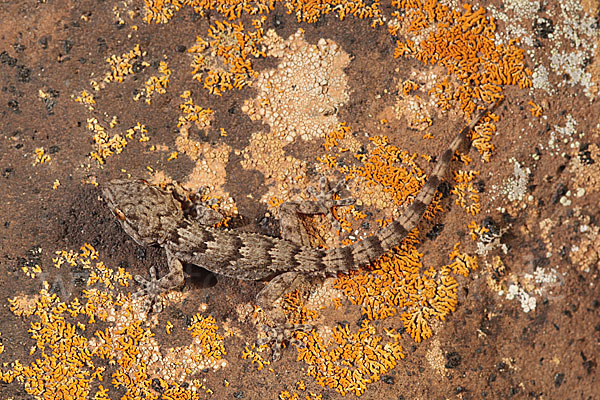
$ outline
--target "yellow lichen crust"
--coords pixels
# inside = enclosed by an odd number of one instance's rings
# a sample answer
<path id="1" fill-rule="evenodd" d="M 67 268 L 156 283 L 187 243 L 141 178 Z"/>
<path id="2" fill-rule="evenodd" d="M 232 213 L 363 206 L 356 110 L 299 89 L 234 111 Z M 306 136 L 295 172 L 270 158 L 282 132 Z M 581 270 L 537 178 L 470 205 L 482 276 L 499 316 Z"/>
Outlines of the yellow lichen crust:
<path id="1" fill-rule="evenodd" d="M 116 82 L 124 82 L 125 77 L 134 73 L 133 69 L 136 62 L 140 61 L 143 68 L 151 65 L 146 62 L 141 60 L 146 54 L 146 52 L 142 52 L 139 44 L 136 44 L 132 50 L 119 56 L 113 55 L 106 59 L 106 62 L 110 64 L 111 71 L 107 72 L 103 80 L 105 83 Z"/>
<path id="2" fill-rule="evenodd" d="M 469 213 L 475 215 L 479 213 L 481 209 L 479 192 L 475 188 L 473 181 L 475 177 L 479 175 L 479 171 L 466 171 L 460 170 L 454 172 L 454 179 L 457 183 L 451 191 L 451 193 L 457 195 L 456 204 L 459 205 Z"/>
<path id="3" fill-rule="evenodd" d="M 159 65 L 159 70 L 160 76 L 152 76 L 144 83 L 144 87 L 140 90 L 138 92 L 133 98 L 134 101 L 137 101 L 141 98 L 145 98 L 144 99 L 147 104 L 151 104 L 151 99 L 156 93 L 161 94 L 165 94 L 168 85 L 170 76 L 172 72 L 168 67 L 167 62 L 161 61 Z"/>
<path id="4" fill-rule="evenodd" d="M 313 377 L 316 383 L 324 387 L 327 386 L 335 390 L 342 395 L 353 393 L 358 396 L 364 393 L 369 383 L 377 382 L 383 374 L 394 368 L 399 360 L 405 357 L 398 341 L 400 335 L 390 329 L 387 334 L 393 339 L 384 344 L 383 337 L 378 335 L 376 330 L 366 319 L 358 332 L 351 332 L 348 325 L 334 327 L 331 341 L 327 344 L 321 336 L 314 331 L 310 333 L 299 333 L 307 347 L 298 348 L 298 360 L 308 364 L 307 375 Z"/>
<path id="5" fill-rule="evenodd" d="M 426 64 L 435 64 L 445 67 L 448 73 L 463 83 L 451 94 L 453 99 L 458 100 L 462 109 L 470 116 L 476 109 L 475 99 L 490 103 L 502 97 L 502 85 L 517 85 L 521 88 L 531 87 L 532 83 L 529 77 L 532 73 L 524 64 L 524 50 L 517 47 L 518 42 L 515 38 L 507 44 L 497 44 L 493 41 L 496 25 L 493 17 L 485 18 L 485 8 L 474 10 L 472 5 L 463 4 L 464 11 L 451 10 L 448 6 L 436 0 L 395 0 L 391 3 L 404 13 L 393 14 L 396 18 L 394 32 L 402 31 L 411 38 L 396 42 L 395 57 L 413 57 Z M 438 95 L 442 109 L 447 102 L 447 96 L 442 89 L 433 93 Z"/>
<path id="6" fill-rule="evenodd" d="M 266 56 L 260 48 L 263 35 L 262 25 L 267 18 L 263 17 L 253 21 L 254 31 L 245 30 L 241 21 L 237 24 L 225 21 L 221 22 L 217 21 L 209 29 L 207 40 L 198 36 L 195 44 L 187 51 L 193 55 L 193 60 L 191 65 L 193 77 L 213 94 L 220 95 L 227 90 L 240 89 L 250 84 L 257 74 L 252 68 L 251 56 L 255 57 Z M 207 70 L 206 74 L 202 71 Z"/>
<path id="7" fill-rule="evenodd" d="M 380 6 L 380 0 L 376 0 L 367 2 L 362 0 L 355 1 L 343 0 L 319 1 L 287 0 L 281 0 L 287 9 L 289 14 L 296 15 L 298 22 L 316 23 L 324 14 L 336 13 L 339 19 L 342 20 L 347 16 L 351 15 L 363 19 L 372 19 L 371 26 L 375 27 L 383 24 L 383 18 Z"/>
<path id="8" fill-rule="evenodd" d="M 88 118 L 87 123 L 87 129 L 94 133 L 93 140 L 97 150 L 90 152 L 90 157 L 94 159 L 100 164 L 104 164 L 106 159 L 112 155 L 121 153 L 126 146 L 129 140 L 133 140 L 135 134 L 138 133 L 140 136 L 139 141 L 142 142 L 150 139 L 144 134 L 147 133 L 146 126 L 138 122 L 134 127 L 127 129 L 126 134 L 116 133 L 111 136 L 103 125 L 95 118 Z"/>
<path id="9" fill-rule="evenodd" d="M 204 10 L 215 10 L 230 20 L 239 19 L 243 13 L 250 15 L 268 13 L 273 10 L 277 2 L 282 3 L 288 13 L 296 16 L 298 22 L 315 23 L 323 16 L 334 12 L 341 21 L 349 15 L 363 19 L 372 19 L 371 26 L 375 27 L 383 24 L 383 17 L 380 7 L 380 0 L 375 0 L 371 2 L 344 0 L 317 1 L 281 0 L 229 0 L 225 1 L 219 0 L 145 0 L 145 8 L 146 14 L 144 19 L 148 23 L 166 23 L 184 6 L 192 7 L 195 12 L 204 15 Z"/>
<path id="10" fill-rule="evenodd" d="M 36 157 L 33 164 L 34 166 L 40 164 L 48 163 L 51 161 L 51 157 L 45 153 L 45 151 L 43 147 L 39 147 L 41 148 L 36 148 L 35 151 Z"/>
<path id="11" fill-rule="evenodd" d="M 447 315 L 454 311 L 457 301 L 457 291 L 458 283 L 453 275 L 458 274 L 466 276 L 470 271 L 477 268 L 476 258 L 458 252 L 457 246 L 450 255 L 451 263 L 436 269 L 432 267 L 425 268 L 421 261 L 422 255 L 416 249 L 418 242 L 414 231 L 396 252 L 383 257 L 373 265 L 373 270 L 355 272 L 339 277 L 334 287 L 341 289 L 354 304 L 361 305 L 363 314 L 370 320 L 389 318 L 405 307 L 401 317 L 407 331 L 416 342 L 429 338 L 433 334 L 429 320 L 433 318 L 444 320 Z"/>
<path id="12" fill-rule="evenodd" d="M 183 115 L 179 116 L 177 127 L 181 127 L 189 122 L 193 122 L 199 130 L 204 130 L 209 127 L 213 118 L 213 111 L 210 109 L 205 109 L 195 104 L 192 97 L 190 91 L 186 91 L 179 96 L 185 101 L 180 106 Z"/>
<path id="13" fill-rule="evenodd" d="M 73 97 L 75 102 L 81 103 L 87 106 L 89 111 L 93 111 L 94 110 L 94 106 L 96 102 L 93 96 L 86 90 L 82 90 L 80 94 L 76 97 L 72 96 Z"/>
<path id="14" fill-rule="evenodd" d="M 111 269 L 98 260 L 98 252 L 87 243 L 79 252 L 60 250 L 52 261 L 57 269 L 67 265 L 90 272 L 82 298 L 76 297 L 66 303 L 55 293 L 49 293 L 50 285 L 45 281 L 39 294 L 31 296 L 18 295 L 9 300 L 10 311 L 29 322 L 29 333 L 34 342 L 30 352 L 34 360 L 28 364 L 23 364 L 18 360 L 5 364 L 0 371 L 0 380 L 7 383 L 16 382 L 22 384 L 26 393 L 41 399 L 107 399 L 111 398 L 132 399 L 200 399 L 199 390 L 208 391 L 200 381 L 188 378 L 200 369 L 224 367 L 223 337 L 216 333 L 218 328 L 213 317 L 197 315 L 192 318 L 192 324 L 188 329 L 193 339 L 189 346 L 168 350 L 164 356 L 160 350 L 140 301 L 135 301 L 118 290 L 128 286 L 132 276 L 122 268 Z M 103 320 L 102 329 L 95 324 Z"/>

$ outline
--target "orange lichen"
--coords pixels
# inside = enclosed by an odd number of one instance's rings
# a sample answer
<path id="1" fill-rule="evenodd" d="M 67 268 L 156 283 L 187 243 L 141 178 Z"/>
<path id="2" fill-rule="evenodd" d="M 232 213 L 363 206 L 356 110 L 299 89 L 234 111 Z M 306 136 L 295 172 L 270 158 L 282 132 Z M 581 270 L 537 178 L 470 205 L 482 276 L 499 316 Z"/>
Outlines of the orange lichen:
<path id="1" fill-rule="evenodd" d="M 239 19 L 243 13 L 253 15 L 267 13 L 274 9 L 275 2 L 280 0 L 229 0 L 225 1 L 219 0 L 145 0 L 145 8 L 146 14 L 144 19 L 148 23 L 167 23 L 174 15 L 178 11 L 184 6 L 189 6 L 197 13 L 204 16 L 204 11 L 215 10 L 223 15 L 230 20 Z"/>
<path id="2" fill-rule="evenodd" d="M 473 5 L 463 4 L 464 12 L 453 10 L 435 0 L 419 1 L 394 0 L 392 4 L 399 9 L 404 9 L 405 15 L 401 18 L 409 24 L 408 32 L 420 35 L 427 27 L 428 33 L 416 44 L 413 40 L 398 41 L 394 54 L 395 58 L 411 56 L 425 63 L 437 64 L 446 68 L 449 74 L 453 74 L 465 84 L 458 87 L 452 97 L 459 101 L 461 108 L 469 115 L 475 111 L 476 106 L 473 100 L 477 99 L 490 103 L 502 97 L 501 93 L 501 85 L 517 85 L 521 88 L 531 87 L 532 83 L 529 77 L 532 73 L 524 64 L 524 50 L 517 47 L 518 40 L 511 40 L 507 45 L 494 43 L 495 21 L 493 17 L 487 18 L 483 7 L 473 12 Z M 446 103 L 441 98 L 440 103 Z"/>
<path id="3" fill-rule="evenodd" d="M 296 15 L 298 22 L 316 23 L 322 16 L 335 12 L 341 21 L 349 15 L 363 19 L 372 19 L 371 26 L 375 27 L 383 24 L 383 15 L 380 8 L 380 0 L 375 0 L 369 4 L 362 0 L 353 1 L 349 0 L 314 1 L 296 0 L 229 0 L 225 1 L 217 0 L 145 0 L 145 22 L 150 23 L 166 23 L 184 6 L 189 6 L 198 14 L 205 15 L 205 11 L 214 10 L 230 20 L 238 19 L 244 14 L 253 15 L 270 13 L 274 8 L 276 3 L 280 2 L 287 9 L 287 13 Z"/>
<path id="4" fill-rule="evenodd" d="M 380 0 L 375 0 L 368 6 L 364 0 L 353 1 L 347 0 L 315 1 L 295 0 L 281 0 L 287 9 L 288 14 L 292 14 L 296 15 L 298 22 L 302 22 L 315 23 L 324 15 L 335 12 L 340 20 L 342 20 L 349 15 L 363 19 L 372 18 L 371 26 L 375 27 L 383 24 L 383 16 L 380 7 Z"/>
<path id="5" fill-rule="evenodd" d="M 331 131 L 326 134 L 325 139 L 325 143 L 324 141 L 323 146 L 328 152 L 332 148 L 338 146 L 340 140 L 344 138 L 347 133 L 350 132 L 350 128 L 345 123 L 341 123 L 339 128 Z"/>
<path id="6" fill-rule="evenodd" d="M 91 271 L 87 286 L 96 286 L 83 291 L 84 302 L 76 298 L 64 303 L 57 294 L 49 292 L 49 284 L 44 281 L 42 290 L 35 296 L 17 296 L 9 300 L 11 312 L 29 321 L 29 333 L 35 342 L 30 352 L 34 359 L 30 364 L 24 365 L 18 360 L 4 364 L 5 370 L 0 370 L 0 380 L 9 383 L 21 383 L 26 393 L 41 399 L 100 399 L 119 398 L 123 399 L 180 400 L 199 399 L 198 389 L 205 389 L 201 382 L 194 379 L 186 389 L 179 383 L 169 383 L 160 376 L 150 375 L 149 368 L 159 350 L 152 350 L 156 344 L 151 330 L 145 326 L 145 319 L 134 320 L 134 306 L 128 296 L 115 292 L 116 286 L 125 287 L 132 277 L 121 268 L 115 271 L 108 268 L 99 260 L 93 266 L 92 261 L 97 259 L 97 253 L 93 247 L 86 243 L 79 252 L 69 251 L 59 251 L 53 261 L 55 267 L 59 268 L 66 264 Z M 199 357 L 218 359 L 224 354 L 221 337 L 216 334 L 217 328 L 213 318 L 196 316 L 190 329 L 195 339 L 205 344 L 197 352 Z M 104 329 L 93 329 L 96 318 L 107 321 L 110 314 L 113 323 Z M 111 386 L 97 385 L 110 377 Z M 161 391 L 157 392 L 152 379 L 160 383 Z M 114 366 L 109 376 L 107 372 L 106 364 Z M 88 317 L 87 323 L 81 322 L 80 317 Z M 114 325 L 114 318 L 119 319 L 118 323 Z"/>
<path id="7" fill-rule="evenodd" d="M 256 364 L 257 370 L 262 370 L 265 366 L 270 364 L 270 360 L 265 360 L 259 353 L 254 344 L 249 349 L 247 345 L 244 349 L 242 353 L 241 358 L 245 360 L 250 359 L 252 364 Z"/>
<path id="8" fill-rule="evenodd" d="M 179 106 L 184 115 L 179 116 L 177 127 L 181 127 L 190 122 L 194 123 L 198 129 L 203 130 L 209 127 L 214 116 L 212 109 L 205 109 L 200 106 L 195 105 L 190 91 L 185 91 L 179 96 L 185 101 Z"/>
<path id="9" fill-rule="evenodd" d="M 492 136 L 495 135 L 497 129 L 495 123 L 499 120 L 498 116 L 492 113 L 488 113 L 481 121 L 471 132 L 471 138 L 473 147 L 475 147 L 481 155 L 482 162 L 489 162 L 493 151 L 495 147 L 491 140 Z"/>
<path id="10" fill-rule="evenodd" d="M 142 59 L 146 54 L 146 52 L 142 52 L 139 44 L 136 44 L 132 50 L 127 53 L 124 53 L 120 56 L 112 55 L 105 60 L 110 64 L 111 71 L 107 72 L 103 80 L 105 83 L 116 82 L 123 82 L 126 76 L 133 74 L 133 68 L 134 64 Z M 146 67 L 151 65 L 144 61 L 141 61 L 141 66 Z"/>
<path id="11" fill-rule="evenodd" d="M 149 138 L 144 134 L 148 132 L 144 126 L 138 122 L 134 127 L 127 130 L 124 136 L 119 133 L 110 136 L 104 127 L 99 122 L 96 118 L 88 118 L 87 123 L 87 128 L 94 133 L 93 140 L 96 146 L 97 150 L 90 153 L 90 157 L 97 160 L 99 164 L 104 164 L 105 160 L 112 155 L 121 153 L 128 143 L 128 139 L 132 140 L 135 133 L 140 133 L 141 135 L 140 141 L 147 141 Z"/>
<path id="12" fill-rule="evenodd" d="M 316 311 L 307 309 L 304 303 L 304 297 L 299 289 L 285 294 L 282 306 L 284 312 L 289 322 L 296 324 L 301 324 L 306 323 L 317 318 L 318 314 Z"/>
<path id="13" fill-rule="evenodd" d="M 338 277 L 335 287 L 342 290 L 353 303 L 362 305 L 363 313 L 370 319 L 384 319 L 396 314 L 399 309 L 406 308 L 400 316 L 409 334 L 418 342 L 431 336 L 432 332 L 430 326 L 429 319 L 434 318 L 444 320 L 447 315 L 454 311 L 457 300 L 456 290 L 458 285 L 456 279 L 450 274 L 462 274 L 476 268 L 476 260 L 461 254 L 456 254 L 456 248 L 451 255 L 454 262 L 441 268 L 424 270 L 421 260 L 422 255 L 414 247 L 417 242 L 413 233 L 395 253 L 386 255 L 373 264 L 373 270 L 357 272 Z"/>
<path id="14" fill-rule="evenodd" d="M 266 55 L 260 48 L 264 33 L 262 26 L 267 17 L 263 17 L 253 21 L 254 31 L 246 31 L 242 23 L 217 22 L 209 27 L 208 41 L 200 37 L 196 38 L 196 44 L 187 51 L 193 55 L 192 68 L 193 78 L 203 83 L 203 86 L 213 94 L 220 95 L 225 91 L 235 88 L 240 89 L 249 84 L 259 75 L 253 70 L 250 56 L 258 57 Z M 204 78 L 204 70 L 208 70 Z"/>
<path id="15" fill-rule="evenodd" d="M 94 110 L 94 106 L 92 105 L 96 104 L 96 102 L 93 96 L 87 90 L 83 90 L 82 89 L 81 94 L 74 98 L 74 101 L 86 105 L 89 111 L 93 111 Z"/>
<path id="16" fill-rule="evenodd" d="M 426 174 L 414 161 L 419 156 L 415 153 L 411 154 L 407 151 L 404 151 L 393 145 L 389 144 L 389 139 L 385 136 L 369 138 L 376 147 L 368 154 L 359 154 L 354 156 L 362 161 L 362 165 L 357 167 L 351 167 L 345 172 L 347 181 L 355 177 L 365 180 L 367 187 L 380 186 L 382 191 L 391 195 L 396 206 L 400 206 L 407 201 L 412 202 L 414 197 L 421 189 L 426 179 Z M 438 198 L 430 206 L 427 211 L 427 215 L 431 216 L 442 209 Z M 403 162 L 406 166 L 398 166 L 398 162 Z"/>
<path id="17" fill-rule="evenodd" d="M 477 214 L 481 211 L 480 200 L 480 196 L 474 186 L 473 181 L 476 176 L 479 175 L 479 171 L 466 171 L 460 170 L 458 171 L 454 171 L 454 179 L 457 183 L 451 191 L 451 193 L 457 195 L 456 204 L 466 209 L 467 212 L 473 215 Z"/>
<path id="18" fill-rule="evenodd" d="M 537 117 L 541 117 L 542 115 L 543 110 L 542 107 L 536 104 L 532 101 L 530 101 L 527 103 L 533 107 L 530 110 L 532 116 Z"/>
<path id="19" fill-rule="evenodd" d="M 327 386 L 335 390 L 342 395 L 353 393 L 358 396 L 364 393 L 368 384 L 378 381 L 382 375 L 395 367 L 398 361 L 404 357 L 401 346 L 398 342 L 397 336 L 387 343 L 383 344 L 383 337 L 377 335 L 374 327 L 370 325 L 369 320 L 364 320 L 360 329 L 356 333 L 351 332 L 348 325 L 334 327 L 331 341 L 328 345 L 314 330 L 310 333 L 299 333 L 307 346 L 303 348 L 298 348 L 298 360 L 308 364 L 307 375 L 313 377 L 316 383 L 324 387 Z"/>
<path id="20" fill-rule="evenodd" d="M 144 99 L 147 104 L 151 104 L 151 99 L 155 93 L 163 94 L 167 92 L 166 91 L 169 81 L 170 76 L 172 72 L 168 67 L 167 62 L 161 61 L 159 65 L 159 72 L 162 76 L 152 76 L 144 83 L 144 87 L 133 97 L 133 101 L 137 101 L 144 96 Z"/>
<path id="21" fill-rule="evenodd" d="M 48 163 L 51 161 L 51 157 L 49 155 L 45 154 L 45 151 L 43 147 L 41 147 L 35 149 L 36 158 L 35 159 L 33 165 Z"/>
<path id="22" fill-rule="evenodd" d="M 489 229 L 480 225 L 475 221 L 473 221 L 467 226 L 469 230 L 472 240 L 477 240 L 483 235 L 489 232 Z"/>
<path id="23" fill-rule="evenodd" d="M 452 251 L 449 255 L 449 257 L 452 261 L 448 267 L 451 269 L 454 274 L 459 274 L 467 277 L 470 272 L 478 268 L 477 258 L 475 257 L 459 251 L 460 242 L 456 243 Z"/>

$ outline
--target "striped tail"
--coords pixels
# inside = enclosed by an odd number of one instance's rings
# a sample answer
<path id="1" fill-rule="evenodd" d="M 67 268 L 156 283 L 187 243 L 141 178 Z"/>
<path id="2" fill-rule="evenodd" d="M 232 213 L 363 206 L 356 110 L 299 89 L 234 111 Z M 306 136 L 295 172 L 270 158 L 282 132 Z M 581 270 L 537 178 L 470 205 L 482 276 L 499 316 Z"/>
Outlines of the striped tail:
<path id="1" fill-rule="evenodd" d="M 323 262 L 328 273 L 342 272 L 354 269 L 370 264 L 392 249 L 400 245 L 401 243 L 420 221 L 431 202 L 447 170 L 451 160 L 456 151 L 467 141 L 469 133 L 487 113 L 493 110 L 500 103 L 500 99 L 489 106 L 474 118 L 471 123 L 459 132 L 455 137 L 448 148 L 437 162 L 429 178 L 412 203 L 405 212 L 399 218 L 380 230 L 375 234 L 351 245 L 328 250 L 323 258 Z"/>

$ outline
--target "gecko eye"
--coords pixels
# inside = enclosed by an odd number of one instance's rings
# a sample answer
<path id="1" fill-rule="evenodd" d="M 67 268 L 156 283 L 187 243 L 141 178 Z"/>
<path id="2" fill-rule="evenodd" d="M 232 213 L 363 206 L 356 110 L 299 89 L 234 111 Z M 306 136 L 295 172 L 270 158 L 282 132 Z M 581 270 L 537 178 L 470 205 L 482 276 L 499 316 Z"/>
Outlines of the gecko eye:
<path id="1" fill-rule="evenodd" d="M 123 221 L 127 220 L 126 219 L 126 216 L 120 209 L 116 208 L 114 209 L 114 213 L 118 220 Z"/>

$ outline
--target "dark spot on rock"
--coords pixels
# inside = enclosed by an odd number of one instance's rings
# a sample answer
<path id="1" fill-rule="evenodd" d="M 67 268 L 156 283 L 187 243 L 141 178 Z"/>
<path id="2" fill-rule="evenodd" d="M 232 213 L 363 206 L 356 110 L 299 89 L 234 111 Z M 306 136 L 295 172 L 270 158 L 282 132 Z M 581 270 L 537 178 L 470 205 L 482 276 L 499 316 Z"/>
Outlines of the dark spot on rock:
<path id="1" fill-rule="evenodd" d="M 565 374 L 563 373 L 556 373 L 554 377 L 554 384 L 556 388 L 560 387 L 564 381 Z"/>
<path id="2" fill-rule="evenodd" d="M 581 145 L 578 153 L 579 161 L 585 165 L 590 165 L 595 163 L 595 161 L 592 157 L 589 148 L 590 143 L 586 143 Z"/>
<path id="3" fill-rule="evenodd" d="M 450 352 L 446 354 L 446 361 L 445 368 L 449 369 L 453 369 L 457 367 L 461 364 L 462 360 L 462 359 L 461 355 L 457 352 Z"/>
<path id="4" fill-rule="evenodd" d="M 485 181 L 481 179 L 479 179 L 475 184 L 476 187 L 479 193 L 481 193 L 485 192 Z"/>
<path id="5" fill-rule="evenodd" d="M 273 24 L 275 27 L 276 28 L 283 28 L 284 24 L 283 21 L 283 17 L 279 14 L 275 13 L 272 18 Z"/>
<path id="6" fill-rule="evenodd" d="M 568 189 L 567 188 L 564 184 L 560 183 L 559 183 L 556 190 L 551 199 L 551 203 L 554 204 L 558 203 L 558 202 L 562 196 L 563 196 L 567 193 Z"/>
<path id="7" fill-rule="evenodd" d="M 440 183 L 437 189 L 442 194 L 442 198 L 446 198 L 448 197 L 450 193 L 451 187 L 449 183 L 445 181 L 444 181 Z"/>
<path id="8" fill-rule="evenodd" d="M 60 149 L 61 148 L 57 145 L 53 145 L 49 147 L 48 154 L 53 154 L 57 153 Z"/>
<path id="9" fill-rule="evenodd" d="M 63 41 L 63 46 L 65 53 L 65 54 L 69 54 L 74 45 L 74 43 L 72 40 L 68 39 L 67 39 Z"/>
<path id="10" fill-rule="evenodd" d="M 14 172 L 14 169 L 9 167 L 3 170 L 3 175 L 6 179 L 7 178 Z"/>
<path id="11" fill-rule="evenodd" d="M 444 224 L 438 224 L 440 223 L 436 224 L 432 227 L 432 228 L 425 236 L 431 240 L 432 240 L 436 238 L 440 235 L 444 228 Z"/>
<path id="12" fill-rule="evenodd" d="M 136 249 L 136 257 L 140 260 L 145 260 L 147 256 L 147 253 L 145 248 L 141 247 L 138 246 Z"/>
<path id="13" fill-rule="evenodd" d="M 105 38 L 99 37 L 97 39 L 97 48 L 99 53 L 104 53 L 108 48 Z"/>
<path id="14" fill-rule="evenodd" d="M 382 378 L 382 381 L 387 384 L 391 385 L 394 384 L 394 378 L 392 376 L 388 375 L 384 375 Z"/>
<path id="15" fill-rule="evenodd" d="M 187 49 L 188 48 L 184 45 L 178 44 L 180 45 L 177 45 L 175 49 L 177 51 L 175 52 L 184 53 Z"/>
<path id="16" fill-rule="evenodd" d="M 242 391 L 237 391 L 233 393 L 233 397 L 236 399 L 241 399 L 245 397 L 244 392 Z"/>
<path id="17" fill-rule="evenodd" d="M 9 67 L 13 67 L 16 65 L 17 61 L 17 59 L 12 57 L 5 51 L 4 50 L 1 54 L 0 52 L 0 62 L 9 66 Z"/>
<path id="18" fill-rule="evenodd" d="M 21 53 L 25 50 L 25 46 L 24 45 L 19 43 L 15 43 L 14 45 L 13 43 L 13 48 L 17 53 Z"/>
<path id="19" fill-rule="evenodd" d="M 550 34 L 554 32 L 553 21 L 548 18 L 543 17 L 539 17 L 533 24 L 533 31 L 535 35 L 543 39 L 547 39 Z"/>
<path id="20" fill-rule="evenodd" d="M 137 60 L 132 66 L 132 71 L 135 73 L 142 72 L 145 67 L 142 61 L 141 60 Z"/>
<path id="21" fill-rule="evenodd" d="M 13 112 L 18 113 L 19 111 L 19 104 L 17 100 L 16 99 L 12 99 L 8 101 L 8 105 L 10 109 L 11 108 Z"/>
<path id="22" fill-rule="evenodd" d="M 162 394 L 164 391 L 163 387 L 161 384 L 160 380 L 157 378 L 153 378 L 152 381 L 151 385 L 153 390 L 154 390 L 160 394 Z"/>
<path id="23" fill-rule="evenodd" d="M 20 66 L 19 65 L 17 74 L 18 78 L 18 81 L 24 83 L 28 83 L 30 80 L 31 73 L 31 69 L 24 66 Z"/>

